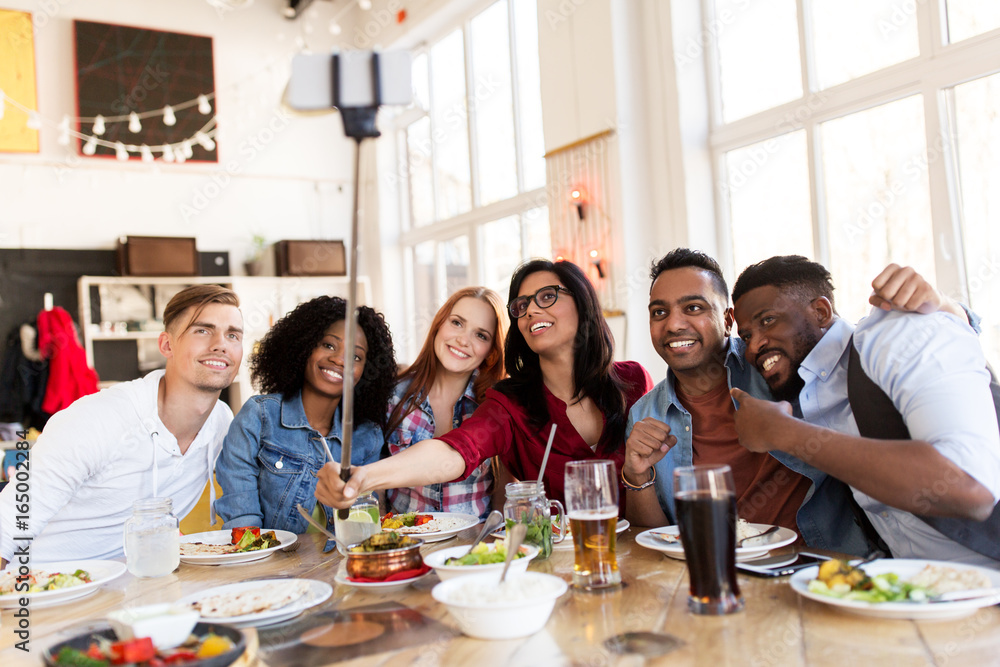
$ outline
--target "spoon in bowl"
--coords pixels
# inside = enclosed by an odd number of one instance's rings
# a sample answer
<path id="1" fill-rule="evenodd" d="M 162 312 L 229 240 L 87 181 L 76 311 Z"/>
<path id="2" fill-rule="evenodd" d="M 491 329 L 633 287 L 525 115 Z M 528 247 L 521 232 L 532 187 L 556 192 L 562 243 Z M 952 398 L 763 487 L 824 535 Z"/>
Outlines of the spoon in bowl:
<path id="1" fill-rule="evenodd" d="M 527 525 L 523 523 L 518 522 L 509 531 L 507 543 L 507 551 L 503 570 L 499 581 L 499 585 L 503 583 L 514 555 L 518 552 L 527 530 Z"/>
<path id="2" fill-rule="evenodd" d="M 467 555 L 484 539 L 504 524 L 504 519 L 502 514 L 498 511 L 494 510 L 486 518 L 483 528 L 478 536 L 472 543 L 468 551 L 461 556 L 455 558 L 460 558 Z"/>

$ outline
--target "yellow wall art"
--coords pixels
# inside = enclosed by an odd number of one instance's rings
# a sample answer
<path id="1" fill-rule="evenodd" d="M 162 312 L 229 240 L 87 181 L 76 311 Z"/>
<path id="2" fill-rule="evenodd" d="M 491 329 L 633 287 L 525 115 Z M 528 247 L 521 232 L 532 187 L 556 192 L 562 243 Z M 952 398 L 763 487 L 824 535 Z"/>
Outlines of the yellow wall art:
<path id="1" fill-rule="evenodd" d="M 37 93 L 34 39 L 31 14 L 27 12 L 0 9 L 0 90 L 6 99 L 0 101 L 3 106 L 3 113 L 0 119 L 0 152 L 39 152 L 39 131 L 28 127 L 28 113 L 19 107 L 37 111 Z"/>

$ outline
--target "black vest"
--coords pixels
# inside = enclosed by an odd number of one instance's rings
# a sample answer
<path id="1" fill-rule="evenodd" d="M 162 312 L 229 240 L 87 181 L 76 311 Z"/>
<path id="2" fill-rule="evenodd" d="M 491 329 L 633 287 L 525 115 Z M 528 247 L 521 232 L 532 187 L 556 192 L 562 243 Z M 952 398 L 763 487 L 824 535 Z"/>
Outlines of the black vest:
<path id="1" fill-rule="evenodd" d="M 848 369 L 848 399 L 860 433 L 864 437 L 883 439 L 912 439 L 902 417 L 887 394 L 864 372 L 852 338 L 849 344 L 850 354 Z M 1000 504 L 996 504 L 989 518 L 984 522 L 962 519 L 913 515 L 950 539 L 970 549 L 996 560 L 1000 560 Z M 995 408 L 1000 422 L 1000 384 L 991 368 L 987 365 L 990 376 L 990 388 Z"/>

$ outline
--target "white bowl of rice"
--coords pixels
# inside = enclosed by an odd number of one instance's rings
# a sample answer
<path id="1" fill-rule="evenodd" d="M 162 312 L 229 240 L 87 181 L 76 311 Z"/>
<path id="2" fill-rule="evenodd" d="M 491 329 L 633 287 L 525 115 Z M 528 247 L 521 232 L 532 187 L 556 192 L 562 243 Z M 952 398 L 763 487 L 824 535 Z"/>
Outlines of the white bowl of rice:
<path id="1" fill-rule="evenodd" d="M 508 639 L 528 636 L 542 629 L 550 617 L 557 599 L 565 593 L 568 587 L 565 581 L 559 577 L 537 572 L 509 574 L 503 585 L 499 584 L 500 572 L 492 572 L 454 578 L 444 581 L 433 588 L 431 596 L 446 606 L 464 634 L 481 639 Z"/>

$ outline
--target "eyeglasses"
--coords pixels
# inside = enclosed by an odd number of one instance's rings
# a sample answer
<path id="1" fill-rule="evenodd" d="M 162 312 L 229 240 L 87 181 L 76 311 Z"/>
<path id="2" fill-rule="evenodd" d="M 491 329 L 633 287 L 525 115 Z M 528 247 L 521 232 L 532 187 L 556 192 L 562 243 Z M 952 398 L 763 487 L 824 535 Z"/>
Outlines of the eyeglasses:
<path id="1" fill-rule="evenodd" d="M 571 291 L 561 286 L 556 285 L 548 286 L 542 288 L 532 295 L 521 296 L 514 299 L 508 304 L 508 308 L 511 315 L 514 319 L 519 319 L 525 315 L 531 301 L 534 300 L 537 306 L 543 309 L 547 309 L 557 302 L 560 291 L 572 296 Z"/>

